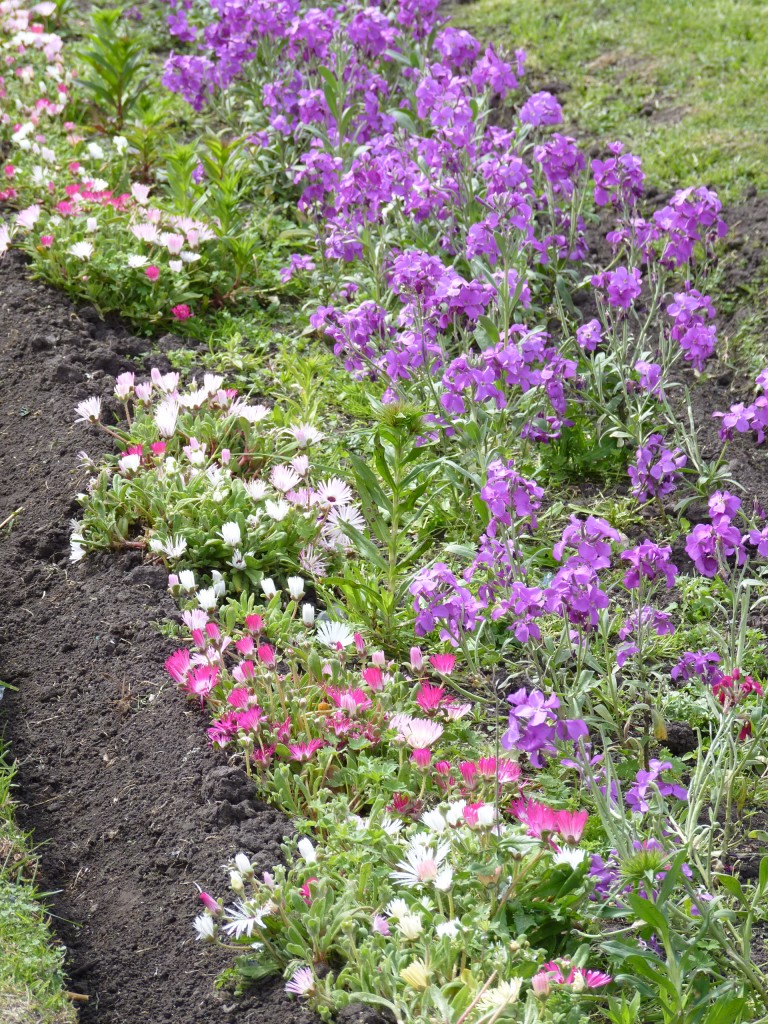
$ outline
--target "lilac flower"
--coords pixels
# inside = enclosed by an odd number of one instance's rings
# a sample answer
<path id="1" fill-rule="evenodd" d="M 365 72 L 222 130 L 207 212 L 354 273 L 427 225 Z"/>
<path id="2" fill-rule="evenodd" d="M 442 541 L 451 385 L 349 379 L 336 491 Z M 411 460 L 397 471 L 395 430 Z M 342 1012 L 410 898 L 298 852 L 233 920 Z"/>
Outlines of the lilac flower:
<path id="1" fill-rule="evenodd" d="M 737 513 L 741 506 L 742 500 L 726 491 L 717 491 L 712 494 L 708 501 L 708 506 L 710 518 L 714 522 L 723 517 L 730 522 Z"/>
<path id="2" fill-rule="evenodd" d="M 494 460 L 488 465 L 486 485 L 481 489 L 480 496 L 487 506 L 493 519 L 488 529 L 490 535 L 494 536 L 499 524 L 512 527 L 512 512 L 517 520 L 527 520 L 533 529 L 537 528 L 535 512 L 540 508 L 544 492 L 534 481 L 523 477 L 515 471 L 513 461 Z"/>
<path id="3" fill-rule="evenodd" d="M 593 319 L 576 329 L 576 340 L 578 345 L 585 351 L 590 352 L 595 351 L 598 346 L 603 341 L 601 324 L 597 319 Z"/>
<path id="4" fill-rule="evenodd" d="M 690 188 L 678 191 L 668 205 L 654 214 L 654 221 L 666 239 L 661 261 L 668 266 L 676 267 L 689 263 L 693 256 L 696 244 L 700 242 L 708 254 L 712 252 L 716 241 L 727 233 L 727 226 L 720 216 L 722 204 L 714 191 L 701 187 L 696 189 Z"/>
<path id="5" fill-rule="evenodd" d="M 521 50 L 516 51 L 517 65 L 515 69 L 509 64 L 501 60 L 490 46 L 474 66 L 471 75 L 472 82 L 478 89 L 487 87 L 502 99 L 511 91 L 518 87 L 518 79 L 522 75 L 525 57 L 525 52 Z"/>
<path id="6" fill-rule="evenodd" d="M 595 286 L 607 288 L 608 303 L 615 307 L 627 310 L 631 307 L 635 299 L 640 295 L 642 288 L 642 277 L 639 269 L 635 267 L 629 270 L 625 267 L 619 267 L 616 269 L 597 276 L 599 283 Z"/>
<path id="7" fill-rule="evenodd" d="M 594 193 L 595 202 L 599 207 L 610 203 L 616 206 L 633 206 L 643 193 L 644 174 L 642 170 L 640 158 L 628 153 L 624 154 L 622 142 L 615 142 L 607 146 L 612 156 L 604 161 L 593 159 L 591 167 L 595 184 Z"/>
<path id="8" fill-rule="evenodd" d="M 508 616 L 512 617 L 513 623 L 508 628 L 513 631 L 518 642 L 525 643 L 530 639 L 541 640 L 541 631 L 535 620 L 543 614 L 545 609 L 545 599 L 544 590 L 539 587 L 529 587 L 519 582 L 513 581 L 509 587 L 507 596 L 501 600 L 492 614 L 494 620 Z"/>
<path id="9" fill-rule="evenodd" d="M 639 379 L 637 383 L 637 387 L 660 400 L 664 397 L 662 385 L 662 368 L 659 364 L 638 360 L 635 364 L 634 370 L 638 373 Z"/>
<path id="10" fill-rule="evenodd" d="M 700 573 L 712 579 L 724 567 L 728 558 L 736 555 L 738 565 L 742 565 L 746 559 L 744 540 L 738 528 L 731 525 L 727 517 L 720 517 L 709 526 L 702 524 L 697 525 L 686 538 L 686 551 Z"/>
<path id="11" fill-rule="evenodd" d="M 673 587 L 678 568 L 670 562 L 671 547 L 659 545 L 647 539 L 636 547 L 628 549 L 621 553 L 620 558 L 631 564 L 624 577 L 624 585 L 629 589 L 637 589 L 640 585 L 641 579 L 646 579 L 651 582 L 661 577 L 665 579 L 667 588 Z"/>
<path id="12" fill-rule="evenodd" d="M 558 124 L 562 122 L 563 116 L 561 107 L 555 96 L 548 92 L 544 91 L 531 95 L 518 112 L 521 121 L 535 127 Z"/>
<path id="13" fill-rule="evenodd" d="M 534 158 L 541 166 L 545 177 L 552 186 L 554 194 L 561 193 L 569 197 L 573 194 L 576 180 L 585 167 L 585 159 L 574 139 L 556 132 L 544 144 L 534 147 Z"/>
<path id="14" fill-rule="evenodd" d="M 721 660 L 717 653 L 700 651 L 694 652 L 689 651 L 684 653 L 680 659 L 670 672 L 671 678 L 675 680 L 689 681 L 696 676 L 707 685 L 711 685 L 723 676 L 720 667 Z"/>
<path id="15" fill-rule="evenodd" d="M 409 591 L 415 598 L 413 606 L 416 613 L 415 632 L 419 637 L 431 632 L 441 623 L 439 634 L 441 639 L 456 646 L 463 631 L 470 632 L 475 628 L 482 605 L 443 563 L 437 563 L 433 566 L 422 569 L 410 585 Z"/>
<path id="16" fill-rule="evenodd" d="M 687 463 L 687 458 L 680 448 L 669 449 L 664 447 L 662 434 L 654 434 L 649 437 L 647 443 L 636 450 L 636 464 L 629 467 L 628 472 L 633 485 L 632 492 L 639 501 L 645 501 L 652 497 L 659 499 L 675 490 L 679 479 L 679 472 Z"/>
<path id="17" fill-rule="evenodd" d="M 316 265 L 314 261 L 310 256 L 297 254 L 291 254 L 289 258 L 289 264 L 285 267 L 281 268 L 279 272 L 282 283 L 286 283 L 290 281 L 295 273 L 302 271 L 310 271 L 315 269 Z"/>
<path id="18" fill-rule="evenodd" d="M 655 609 L 649 606 L 643 606 L 642 608 L 631 613 L 626 619 L 619 632 L 619 639 L 624 640 L 631 635 L 639 632 L 641 628 L 645 630 L 651 630 L 659 636 L 674 634 L 675 630 L 674 624 L 669 614 Z"/>
<path id="19" fill-rule="evenodd" d="M 595 570 L 609 567 L 611 560 L 611 542 L 618 543 L 621 539 L 620 534 L 600 517 L 588 516 L 586 520 L 581 520 L 575 515 L 571 515 L 569 524 L 564 530 L 560 540 L 554 545 L 552 553 L 556 561 L 562 561 L 565 548 L 574 548 L 576 553 L 568 558 L 566 565 L 573 566 L 584 564 Z"/>
<path id="20" fill-rule="evenodd" d="M 662 796 L 672 796 L 680 800 L 687 800 L 687 790 L 679 785 L 661 780 L 661 773 L 672 769 L 672 763 L 655 759 L 651 759 L 649 763 L 649 771 L 641 770 L 637 772 L 635 782 L 626 795 L 625 801 L 630 808 L 637 813 L 644 814 L 650 809 L 649 796 L 649 790 L 651 797 L 655 790 Z"/>
<path id="21" fill-rule="evenodd" d="M 545 594 L 545 607 L 547 612 L 561 615 L 574 625 L 583 629 L 588 630 L 596 628 L 599 622 L 599 612 L 608 607 L 609 601 L 608 596 L 600 589 L 597 574 L 588 564 L 578 564 L 574 566 L 567 565 L 560 569 L 547 588 Z"/>
<path id="22" fill-rule="evenodd" d="M 588 735 L 587 725 L 581 719 L 559 720 L 556 712 L 561 704 L 555 694 L 546 697 L 540 690 L 533 690 L 529 693 L 523 688 L 506 698 L 511 706 L 508 728 L 501 738 L 501 745 L 506 749 L 516 749 L 527 753 L 532 767 L 543 767 L 542 753 L 556 754 L 555 739 L 575 742 L 580 738 Z"/>
<path id="23" fill-rule="evenodd" d="M 685 360 L 689 362 L 699 371 L 703 370 L 704 363 L 715 351 L 717 340 L 717 334 L 716 327 L 712 325 L 694 324 L 683 333 L 679 340 L 680 346 L 683 350 Z"/>

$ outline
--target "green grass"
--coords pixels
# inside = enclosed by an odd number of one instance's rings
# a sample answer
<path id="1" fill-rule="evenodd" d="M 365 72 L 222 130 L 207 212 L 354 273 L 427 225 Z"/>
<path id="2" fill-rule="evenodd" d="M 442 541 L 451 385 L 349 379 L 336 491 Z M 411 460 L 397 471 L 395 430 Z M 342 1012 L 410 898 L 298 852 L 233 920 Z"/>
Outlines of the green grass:
<path id="1" fill-rule="evenodd" d="M 649 178 L 661 189 L 703 184 L 717 187 L 726 202 L 737 200 L 747 186 L 768 187 L 768 107 L 763 100 L 768 84 L 768 22 L 764 0 L 518 0 L 480 0 L 453 9 L 454 22 L 484 38 L 529 51 L 529 76 L 536 87 L 557 81 L 571 87 L 561 94 L 567 117 L 580 132 L 605 142 L 619 136 L 642 156 Z"/>
<path id="2" fill-rule="evenodd" d="M 76 1020 L 74 1011 L 64 994 L 62 965 L 64 950 L 54 939 L 48 927 L 48 918 L 39 900 L 39 894 L 34 882 L 35 860 L 29 849 L 27 838 L 17 827 L 14 820 L 12 790 L 13 769 L 5 759 L 5 751 L 0 745 L 0 1020 L 5 1024 L 70 1024 Z"/>

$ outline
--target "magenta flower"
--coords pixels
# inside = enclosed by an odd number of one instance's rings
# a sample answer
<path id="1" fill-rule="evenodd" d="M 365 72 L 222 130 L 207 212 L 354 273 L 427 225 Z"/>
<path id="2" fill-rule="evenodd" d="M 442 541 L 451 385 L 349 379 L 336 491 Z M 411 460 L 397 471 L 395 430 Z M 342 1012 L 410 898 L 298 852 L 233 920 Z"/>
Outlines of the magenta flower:
<path id="1" fill-rule="evenodd" d="M 562 122 L 563 118 L 562 110 L 558 101 L 551 93 L 544 91 L 532 94 L 520 109 L 519 116 L 521 121 L 535 127 L 558 124 Z"/>
<path id="2" fill-rule="evenodd" d="M 670 562 L 671 546 L 660 546 L 647 539 L 639 545 L 626 550 L 620 555 L 621 559 L 631 564 L 624 577 L 624 585 L 629 589 L 637 589 L 640 585 L 641 579 L 646 579 L 650 582 L 663 577 L 668 588 L 673 587 L 678 569 Z"/>
<path id="3" fill-rule="evenodd" d="M 171 309 L 171 312 L 175 319 L 182 321 L 189 319 L 193 316 L 191 309 L 187 304 L 178 304 Z"/>

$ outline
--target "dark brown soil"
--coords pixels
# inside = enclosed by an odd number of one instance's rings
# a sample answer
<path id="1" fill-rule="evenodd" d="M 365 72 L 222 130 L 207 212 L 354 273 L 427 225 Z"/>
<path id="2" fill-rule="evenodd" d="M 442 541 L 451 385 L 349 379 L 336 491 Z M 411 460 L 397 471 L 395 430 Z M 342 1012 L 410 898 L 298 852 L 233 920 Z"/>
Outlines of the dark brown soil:
<path id="1" fill-rule="evenodd" d="M 260 870 L 270 868 L 280 857 L 279 844 L 289 825 L 278 813 L 253 801 L 246 776 L 208 749 L 201 716 L 167 683 L 162 663 L 172 647 L 157 631 L 156 622 L 177 613 L 166 592 L 166 573 L 129 556 L 105 556 L 73 566 L 68 563 L 68 520 L 78 512 L 72 497 L 82 485 L 75 454 L 83 447 L 96 456 L 107 447 L 97 429 L 73 425 L 75 403 L 92 394 L 109 395 L 112 374 L 125 370 L 146 346 L 118 326 L 103 325 L 92 310 L 77 311 L 66 299 L 42 285 L 25 280 L 22 260 L 13 254 L 0 262 L 0 477 L 4 482 L 0 522 L 20 507 L 21 511 L 0 533 L 0 679 L 13 686 L 0 703 L 0 724 L 18 761 L 21 822 L 42 846 L 40 884 L 51 896 L 55 927 L 68 948 L 69 988 L 90 997 L 80 1010 L 83 1024 L 197 1024 L 224 1021 L 292 1024 L 311 1018 L 284 994 L 279 979 L 240 1002 L 214 988 L 214 979 L 231 958 L 196 943 L 190 922 L 198 911 L 196 884 L 221 894 L 227 877 L 222 867 L 238 850 L 248 852 Z"/>

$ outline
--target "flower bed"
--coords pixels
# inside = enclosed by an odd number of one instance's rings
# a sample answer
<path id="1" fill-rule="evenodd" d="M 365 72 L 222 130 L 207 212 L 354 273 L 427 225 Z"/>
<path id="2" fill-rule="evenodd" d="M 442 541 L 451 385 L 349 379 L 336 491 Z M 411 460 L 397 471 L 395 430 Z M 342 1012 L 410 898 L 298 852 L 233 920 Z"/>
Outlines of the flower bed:
<path id="1" fill-rule="evenodd" d="M 150 149 L 137 72 L 118 93 L 92 67 L 140 65 L 130 38 L 105 16 L 71 67 L 49 27 L 15 3 L 2 5 L 9 44 L 27 54 L 7 86 L 26 120 L 5 126 L 14 152 L 4 199 L 17 210 L 1 245 L 21 244 L 45 278 L 139 323 L 169 326 L 210 342 L 209 362 L 234 374 L 118 376 L 111 407 L 94 398 L 79 404 L 76 418 L 111 433 L 119 453 L 95 465 L 72 533 L 73 560 L 99 549 L 137 549 L 169 569 L 169 588 L 182 609 L 184 644 L 166 663 L 171 679 L 210 715 L 209 739 L 249 771 L 263 797 L 293 817 L 304 838 L 285 845 L 285 864 L 259 875 L 242 852 L 231 863 L 229 901 L 203 893 L 198 938 L 242 949 L 233 971 L 244 982 L 282 973 L 287 990 L 327 1015 L 362 1000 L 407 1021 L 590 1020 L 747 1021 L 768 1010 L 768 990 L 751 948 L 768 881 L 765 860 L 753 885 L 741 884 L 728 865 L 742 810 L 765 793 L 764 636 L 757 627 L 768 545 L 764 512 L 738 491 L 724 454 L 701 451 L 688 394 L 717 348 L 716 312 L 706 287 L 726 225 L 714 191 L 688 188 L 647 216 L 641 162 L 616 142 L 593 161 L 559 127 L 564 117 L 556 96 L 523 92 L 525 53 L 507 59 L 441 22 L 435 4 L 406 0 L 390 8 L 244 4 L 180 7 L 168 19 L 180 50 L 165 61 L 164 86 L 185 98 L 198 143 Z M 255 322 L 279 328 L 275 373 L 250 374 L 248 332 Z M 739 432 L 763 441 L 764 396 L 721 414 L 723 443 Z M 320 385 L 285 354 L 312 334 Z M 64 105 L 81 81 L 96 98 L 89 111 Z M 689 742 L 672 741 L 683 718 Z M 44 101 L 31 88 L 42 73 Z"/>

